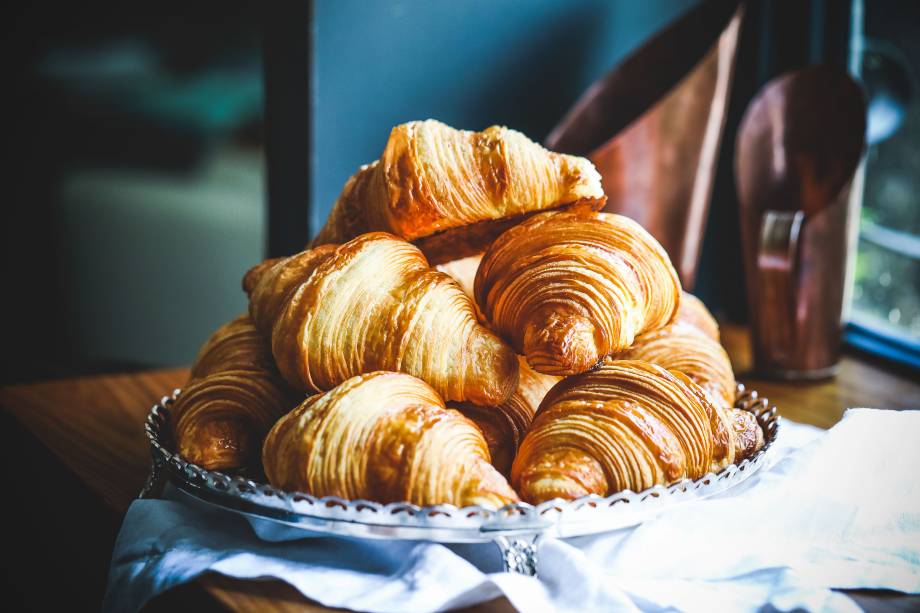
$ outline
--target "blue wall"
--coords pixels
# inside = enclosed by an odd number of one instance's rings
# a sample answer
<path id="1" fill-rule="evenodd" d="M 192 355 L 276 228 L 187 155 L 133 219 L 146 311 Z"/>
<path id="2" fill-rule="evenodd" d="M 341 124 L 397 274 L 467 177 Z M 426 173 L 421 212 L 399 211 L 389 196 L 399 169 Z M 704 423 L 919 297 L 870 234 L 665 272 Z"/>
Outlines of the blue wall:
<path id="1" fill-rule="evenodd" d="M 316 0 L 313 69 L 313 194 L 311 228 L 316 233 L 347 178 L 361 165 L 380 156 L 391 126 L 413 119 L 435 118 L 459 128 L 480 129 L 497 122 L 521 130 L 535 140 L 542 140 L 580 94 L 596 79 L 651 35 L 692 6 L 697 0 L 418 0 L 401 1 Z"/>

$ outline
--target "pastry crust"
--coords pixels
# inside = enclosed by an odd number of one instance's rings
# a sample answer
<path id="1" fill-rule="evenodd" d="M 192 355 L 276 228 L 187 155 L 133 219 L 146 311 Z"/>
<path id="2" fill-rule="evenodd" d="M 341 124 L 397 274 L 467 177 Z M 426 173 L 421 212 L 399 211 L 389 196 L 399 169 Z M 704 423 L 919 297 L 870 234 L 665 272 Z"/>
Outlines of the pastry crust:
<path id="1" fill-rule="evenodd" d="M 325 246 L 279 260 L 265 262 L 248 273 L 243 283 L 250 296 L 250 312 L 257 326 L 270 337 L 273 355 L 281 374 L 293 387 L 310 392 L 329 390 L 353 376 L 378 370 L 399 371 L 414 375 L 429 383 L 444 399 L 494 405 L 507 401 L 518 383 L 518 363 L 513 350 L 476 320 L 471 301 L 447 274 L 431 269 L 422 253 L 412 245 L 387 233 L 367 233 L 340 246 Z"/>
<path id="2" fill-rule="evenodd" d="M 675 323 L 639 337 L 630 349 L 617 355 L 615 359 L 642 360 L 656 364 L 668 370 L 679 370 L 700 386 L 719 410 L 725 411 L 735 431 L 735 463 L 750 456 L 763 446 L 763 433 L 753 414 L 733 408 L 737 387 L 729 356 L 718 341 L 719 333 L 715 320 L 700 300 L 690 294 L 684 293 Z"/>
<path id="3" fill-rule="evenodd" d="M 512 468 L 512 482 L 522 499 L 534 504 L 555 498 L 573 499 L 590 494 L 604 496 L 627 489 L 639 491 L 657 484 L 668 484 L 683 478 L 695 479 L 734 461 L 734 432 L 725 414 L 710 403 L 705 393 L 682 373 L 641 361 L 610 361 L 592 371 L 563 380 L 547 394 L 521 446 Z"/>
<path id="4" fill-rule="evenodd" d="M 272 485 L 289 491 L 301 491 L 317 496 L 336 496 L 348 499 L 367 499 L 385 503 L 407 501 L 421 506 L 448 503 L 459 506 L 480 505 L 497 508 L 519 499 L 506 480 L 489 463 L 488 449 L 480 431 L 458 412 L 447 408 L 434 390 L 423 381 L 402 373 L 374 372 L 350 378 L 332 390 L 309 399 L 278 421 L 266 438 L 262 456 L 265 472 Z"/>
<path id="5" fill-rule="evenodd" d="M 491 327 L 523 354 L 534 369 L 545 374 L 568 375 L 585 372 L 607 356 L 628 348 L 639 334 L 662 327 L 674 320 L 679 306 L 681 292 L 678 277 L 664 249 L 637 223 L 623 216 L 580 208 L 567 211 L 543 213 L 504 233 L 492 244 L 479 265 L 475 282 L 476 301 Z"/>
<path id="6" fill-rule="evenodd" d="M 449 406 L 457 409 L 476 424 L 483 433 L 489 449 L 493 464 L 505 477 L 510 474 L 511 465 L 521 442 L 544 396 L 561 378 L 538 373 L 530 368 L 523 357 L 519 355 L 520 375 L 519 385 L 508 401 L 497 406 L 482 406 L 471 403 L 453 403 Z"/>
<path id="7" fill-rule="evenodd" d="M 702 333 L 716 342 L 720 342 L 720 333 L 718 324 L 713 316 L 702 301 L 694 295 L 683 291 L 680 306 L 675 323 L 684 323 L 695 327 Z"/>
<path id="8" fill-rule="evenodd" d="M 643 335 L 636 339 L 631 348 L 616 355 L 616 359 L 641 360 L 656 364 L 666 369 L 681 371 L 702 388 L 709 395 L 712 402 L 724 409 L 730 408 L 735 402 L 736 383 L 729 356 L 721 345 L 696 327 L 685 323 L 675 323 Z"/>
<path id="9" fill-rule="evenodd" d="M 515 223 L 528 214 L 578 202 L 589 202 L 598 209 L 605 200 L 599 174 L 588 159 L 548 151 L 518 132 L 495 125 L 481 132 L 457 130 L 435 120 L 407 122 L 393 128 L 381 158 L 364 166 L 347 181 L 325 225 L 313 241 L 313 246 L 344 242 L 368 231 L 385 231 L 410 241 L 428 239 L 420 245 L 435 263 L 470 255 L 481 250 L 510 223 Z"/>
<path id="10" fill-rule="evenodd" d="M 732 408 L 728 412 L 735 434 L 735 462 L 737 463 L 752 456 L 764 446 L 764 436 L 761 428 L 753 414 L 747 411 Z"/>
<path id="11" fill-rule="evenodd" d="M 296 396 L 284 383 L 274 366 L 269 348 L 248 316 L 240 316 L 219 328 L 203 346 L 191 371 L 191 377 L 171 410 L 173 437 L 179 454 L 188 461 L 210 470 L 229 470 L 249 467 L 257 462 L 263 437 L 276 420 L 297 403 Z"/>

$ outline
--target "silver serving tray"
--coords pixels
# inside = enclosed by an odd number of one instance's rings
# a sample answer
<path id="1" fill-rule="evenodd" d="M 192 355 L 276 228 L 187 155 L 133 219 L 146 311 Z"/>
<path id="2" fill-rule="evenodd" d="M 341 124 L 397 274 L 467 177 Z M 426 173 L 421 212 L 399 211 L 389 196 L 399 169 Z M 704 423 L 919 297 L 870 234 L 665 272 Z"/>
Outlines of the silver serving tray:
<path id="1" fill-rule="evenodd" d="M 686 479 L 668 486 L 658 485 L 640 492 L 624 491 L 605 497 L 590 495 L 573 501 L 555 500 L 533 505 L 523 502 L 511 504 L 496 510 L 479 506 L 459 508 L 449 504 L 421 507 L 408 503 L 383 504 L 365 500 L 347 500 L 336 497 L 316 497 L 309 494 L 283 491 L 248 478 L 205 469 L 185 461 L 172 451 L 168 425 L 170 408 L 181 390 L 177 390 L 152 407 L 144 425 L 153 458 L 151 473 L 140 497 L 152 497 L 167 480 L 181 491 L 208 504 L 245 515 L 255 527 L 301 529 L 304 533 L 370 538 L 422 540 L 450 543 L 495 542 L 501 549 L 506 570 L 530 574 L 536 573 L 536 543 L 541 536 L 569 537 L 603 532 L 638 524 L 675 505 L 708 497 L 735 487 L 763 467 L 779 432 L 780 420 L 775 407 L 757 393 L 739 384 L 735 406 L 754 414 L 764 433 L 764 447 L 751 458 L 695 480 Z"/>

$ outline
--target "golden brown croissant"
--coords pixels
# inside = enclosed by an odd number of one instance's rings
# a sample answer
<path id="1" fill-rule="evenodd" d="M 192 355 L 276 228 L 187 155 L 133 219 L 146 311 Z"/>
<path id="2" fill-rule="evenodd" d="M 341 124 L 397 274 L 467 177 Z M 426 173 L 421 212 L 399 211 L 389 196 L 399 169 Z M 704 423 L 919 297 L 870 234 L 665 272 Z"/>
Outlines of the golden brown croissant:
<path id="1" fill-rule="evenodd" d="M 641 361 L 612 361 L 603 364 L 595 370 L 563 380 L 547 394 L 521 446 L 512 468 L 512 484 L 525 501 L 536 503 L 555 498 L 571 499 L 590 494 L 605 496 L 626 489 L 640 491 L 653 485 L 670 483 L 683 478 L 697 478 L 732 462 L 734 458 L 734 432 L 723 413 L 714 407 L 700 388 L 681 373 Z"/>
<path id="2" fill-rule="evenodd" d="M 192 377 L 171 410 L 173 434 L 179 454 L 188 461 L 208 469 L 219 470 L 243 468 L 258 460 L 262 438 L 278 418 L 297 403 L 296 397 L 284 383 L 274 367 L 269 348 L 247 315 L 241 316 L 219 328 L 204 345 L 191 371 Z"/>
<path id="3" fill-rule="evenodd" d="M 493 405 L 506 401 L 517 386 L 518 364 L 514 352 L 492 332 L 476 322 L 471 301 L 448 275 L 430 268 L 423 254 L 413 245 L 384 233 L 367 233 L 339 247 L 325 246 L 282 259 L 265 262 L 251 270 L 244 279 L 244 289 L 250 294 L 250 312 L 258 328 L 270 335 L 273 355 L 283 378 L 296 388 L 309 391 L 326 391 L 356 375 L 380 369 L 410 373 L 431 384 L 445 399 Z"/>
<path id="4" fill-rule="evenodd" d="M 752 456 L 763 447 L 764 443 L 763 431 L 752 413 L 744 410 L 732 408 L 727 413 L 735 433 L 735 463 L 739 463 L 743 460 Z"/>
<path id="5" fill-rule="evenodd" d="M 363 167 L 348 180 L 325 225 L 314 240 L 313 245 L 344 242 L 368 231 L 385 231 L 410 241 L 416 241 L 432 262 L 438 263 L 482 251 L 494 237 L 527 214 L 578 202 L 589 202 L 599 209 L 605 199 L 598 172 L 587 159 L 547 151 L 520 133 L 503 127 L 493 126 L 482 132 L 457 130 L 433 120 L 411 122 L 394 127 L 380 160 Z"/>
<path id="6" fill-rule="evenodd" d="M 366 499 L 384 503 L 406 501 L 422 506 L 446 503 L 462 506 L 478 504 L 497 508 L 518 499 L 505 479 L 489 463 L 488 449 L 480 431 L 457 411 L 446 409 L 438 394 L 423 381 L 402 373 L 375 372 L 350 378 L 332 390 L 310 398 L 277 422 L 266 438 L 262 454 L 264 471 L 272 484 L 283 489 L 301 491 L 317 496 L 336 496 L 348 499 Z"/>
<path id="7" fill-rule="evenodd" d="M 711 401 L 719 407 L 727 409 L 733 405 L 736 391 L 736 382 L 729 357 L 721 345 L 696 327 L 685 323 L 675 323 L 651 332 L 641 335 L 629 349 L 616 355 L 616 359 L 641 360 L 653 363 L 669 370 L 679 370 L 700 386 L 710 397 Z"/>
<path id="8" fill-rule="evenodd" d="M 491 246 L 480 263 L 475 282 L 476 301 L 493 329 L 509 341 L 518 353 L 524 353 L 533 369 L 547 374 L 566 375 L 584 372 L 608 355 L 628 348 L 638 334 L 664 326 L 676 316 L 681 292 L 678 277 L 663 248 L 637 223 L 623 216 L 579 209 L 538 214 L 501 235 Z"/>
<path id="9" fill-rule="evenodd" d="M 617 355 L 616 359 L 641 360 L 653 363 L 669 370 L 680 371 L 701 387 L 718 411 L 724 412 L 734 428 L 735 463 L 748 457 L 761 448 L 763 443 L 763 432 L 751 413 L 731 408 L 735 400 L 736 383 L 729 358 L 722 346 L 696 327 L 685 323 L 675 323 L 639 337 L 630 349 Z"/>
<path id="10" fill-rule="evenodd" d="M 482 406 L 471 403 L 452 403 L 448 405 L 458 410 L 475 423 L 482 432 L 488 446 L 493 465 L 505 476 L 509 475 L 512 462 L 519 446 L 543 398 L 552 386 L 559 381 L 559 377 L 538 373 L 530 368 L 524 358 L 519 355 L 520 375 L 518 387 L 508 401 L 498 406 L 490 407 Z"/>
<path id="11" fill-rule="evenodd" d="M 232 370 L 275 371 L 274 364 L 268 346 L 248 315 L 240 315 L 217 329 L 200 349 L 195 361 L 190 370 L 190 379 L 199 379 L 218 372 Z"/>
<path id="12" fill-rule="evenodd" d="M 725 411 L 735 430 L 735 463 L 750 456 L 763 446 L 763 433 L 754 416 L 749 412 L 732 408 L 736 393 L 736 383 L 729 356 L 718 341 L 719 333 L 717 324 L 702 302 L 690 294 L 684 293 L 676 322 L 658 330 L 640 336 L 630 349 L 617 355 L 615 359 L 642 360 L 654 363 L 667 369 L 681 371 L 702 388 L 719 410 Z"/>
<path id="13" fill-rule="evenodd" d="M 676 323 L 683 323 L 694 326 L 707 336 L 716 342 L 720 342 L 720 336 L 719 327 L 715 319 L 701 300 L 694 295 L 683 291 L 680 306 L 676 319 Z"/>

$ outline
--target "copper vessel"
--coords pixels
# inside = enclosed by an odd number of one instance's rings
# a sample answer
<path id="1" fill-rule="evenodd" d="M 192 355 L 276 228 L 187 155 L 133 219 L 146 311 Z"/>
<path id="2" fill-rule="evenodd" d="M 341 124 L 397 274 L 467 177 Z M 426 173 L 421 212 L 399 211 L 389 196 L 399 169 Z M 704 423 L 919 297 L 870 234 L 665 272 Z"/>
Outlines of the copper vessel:
<path id="1" fill-rule="evenodd" d="M 858 221 L 849 212 L 849 188 L 865 145 L 866 106 L 862 90 L 845 72 L 823 66 L 812 66 L 775 78 L 761 90 L 745 112 L 737 138 L 735 166 L 752 329 L 755 367 L 760 373 L 788 379 L 814 379 L 834 375 L 838 363 L 842 336 L 843 301 L 850 233 L 849 224 Z"/>

